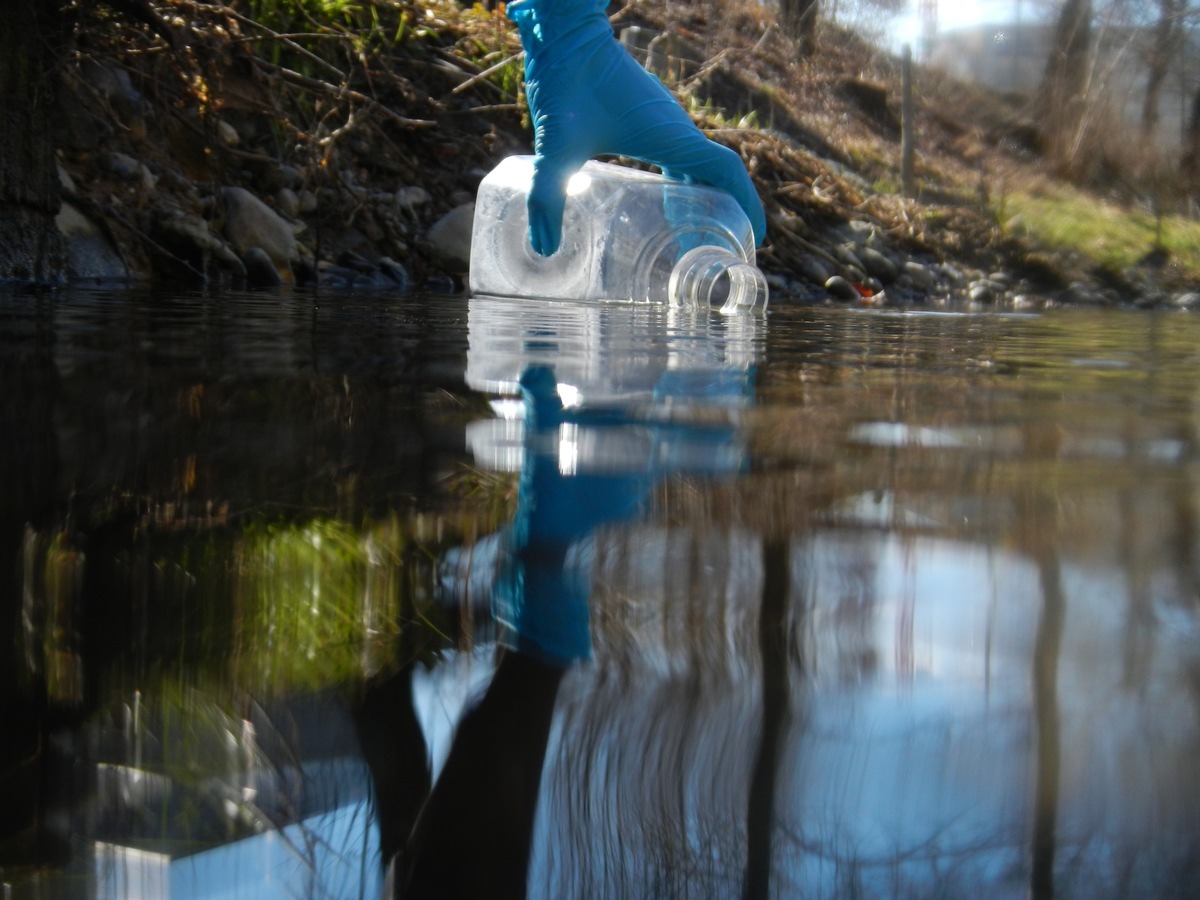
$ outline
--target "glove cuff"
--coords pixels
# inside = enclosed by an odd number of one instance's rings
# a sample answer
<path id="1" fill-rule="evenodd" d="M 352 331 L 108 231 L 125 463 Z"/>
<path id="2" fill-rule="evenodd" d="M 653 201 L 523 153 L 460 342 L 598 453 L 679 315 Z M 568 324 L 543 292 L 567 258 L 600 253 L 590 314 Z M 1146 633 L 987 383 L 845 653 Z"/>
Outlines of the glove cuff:
<path id="1" fill-rule="evenodd" d="M 515 0 L 506 7 L 507 16 L 517 25 L 526 54 L 531 57 L 550 51 L 559 56 L 567 56 L 575 52 L 585 43 L 600 37 L 611 39 L 613 35 L 606 13 L 607 0 Z"/>

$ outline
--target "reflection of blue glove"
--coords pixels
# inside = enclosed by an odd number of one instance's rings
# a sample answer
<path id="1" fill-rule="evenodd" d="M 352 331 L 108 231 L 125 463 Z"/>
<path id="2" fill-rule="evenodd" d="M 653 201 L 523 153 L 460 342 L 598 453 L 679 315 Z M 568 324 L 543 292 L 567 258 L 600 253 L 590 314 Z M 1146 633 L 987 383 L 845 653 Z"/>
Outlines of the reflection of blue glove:
<path id="1" fill-rule="evenodd" d="M 602 524 L 627 520 L 638 513 L 652 480 L 648 472 L 590 474 L 561 472 L 557 453 L 561 423 L 570 418 L 594 418 L 598 424 L 616 424 L 621 420 L 612 416 L 578 417 L 563 410 L 553 369 L 530 366 L 520 380 L 526 407 L 525 459 L 520 480 L 517 510 L 508 540 L 509 560 L 495 587 L 495 615 L 508 630 L 505 640 L 514 648 L 556 667 L 590 656 L 589 603 L 590 574 L 580 566 L 587 556 L 573 551 Z"/>
<path id="2" fill-rule="evenodd" d="M 517 24 L 525 51 L 526 92 L 535 128 L 535 173 L 528 203 L 531 245 L 541 255 L 551 255 L 559 246 L 567 180 L 587 160 L 599 154 L 625 155 L 660 167 L 669 176 L 723 188 L 742 205 L 754 229 L 756 244 L 763 240 L 767 226 L 761 202 L 737 152 L 707 140 L 661 83 L 637 64 L 615 39 L 604 11 L 607 0 L 515 0 L 506 7 L 509 17 Z"/>

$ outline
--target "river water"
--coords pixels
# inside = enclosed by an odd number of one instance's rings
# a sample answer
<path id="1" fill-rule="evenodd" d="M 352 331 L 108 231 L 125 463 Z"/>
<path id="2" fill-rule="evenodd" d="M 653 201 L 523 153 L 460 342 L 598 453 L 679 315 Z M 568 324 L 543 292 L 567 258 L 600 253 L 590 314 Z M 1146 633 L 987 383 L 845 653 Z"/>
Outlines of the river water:
<path id="1" fill-rule="evenodd" d="M 0 880 L 6 897 L 376 897 L 393 881 L 415 896 L 646 897 L 1188 897 L 1200 882 L 1200 323 L 1189 314 L 1060 309 L 1025 315 L 773 307 L 765 317 L 731 317 L 661 309 L 439 296 L 183 295 L 74 292 L 4 298 L 0 306 L 0 520 L 6 736 L 0 740 Z"/>

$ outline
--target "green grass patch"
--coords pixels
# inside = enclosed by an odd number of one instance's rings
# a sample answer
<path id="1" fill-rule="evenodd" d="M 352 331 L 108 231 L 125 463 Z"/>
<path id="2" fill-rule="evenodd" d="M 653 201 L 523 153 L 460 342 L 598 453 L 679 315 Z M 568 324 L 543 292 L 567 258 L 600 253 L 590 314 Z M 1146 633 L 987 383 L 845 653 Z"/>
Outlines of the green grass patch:
<path id="1" fill-rule="evenodd" d="M 1067 189 L 1058 187 L 1041 193 L 1012 192 L 1005 197 L 1000 215 L 1007 231 L 1020 230 L 1034 240 L 1058 248 L 1075 250 L 1099 264 L 1119 271 L 1135 264 L 1159 244 L 1169 252 L 1171 260 L 1185 272 L 1200 277 L 1200 223 L 1178 216 L 1166 216 L 1160 222 L 1149 212 L 1117 205 Z"/>

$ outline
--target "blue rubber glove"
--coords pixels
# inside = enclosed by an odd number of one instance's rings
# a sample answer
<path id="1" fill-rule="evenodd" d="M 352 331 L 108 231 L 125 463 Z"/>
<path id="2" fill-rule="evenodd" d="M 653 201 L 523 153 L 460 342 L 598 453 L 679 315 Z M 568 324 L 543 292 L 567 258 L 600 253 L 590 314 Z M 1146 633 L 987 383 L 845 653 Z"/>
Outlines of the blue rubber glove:
<path id="1" fill-rule="evenodd" d="M 724 189 L 743 207 L 753 228 L 756 245 L 765 238 L 766 222 L 762 204 L 737 152 L 708 140 L 657 78 L 642 68 L 616 40 L 604 11 L 607 0 L 516 0 L 507 6 L 507 14 L 517 25 L 525 51 L 526 92 L 535 130 L 535 168 L 528 206 L 531 245 L 541 256 L 551 255 L 559 246 L 567 180 L 588 160 L 600 154 L 624 155 L 660 167 L 667 176 Z"/>

